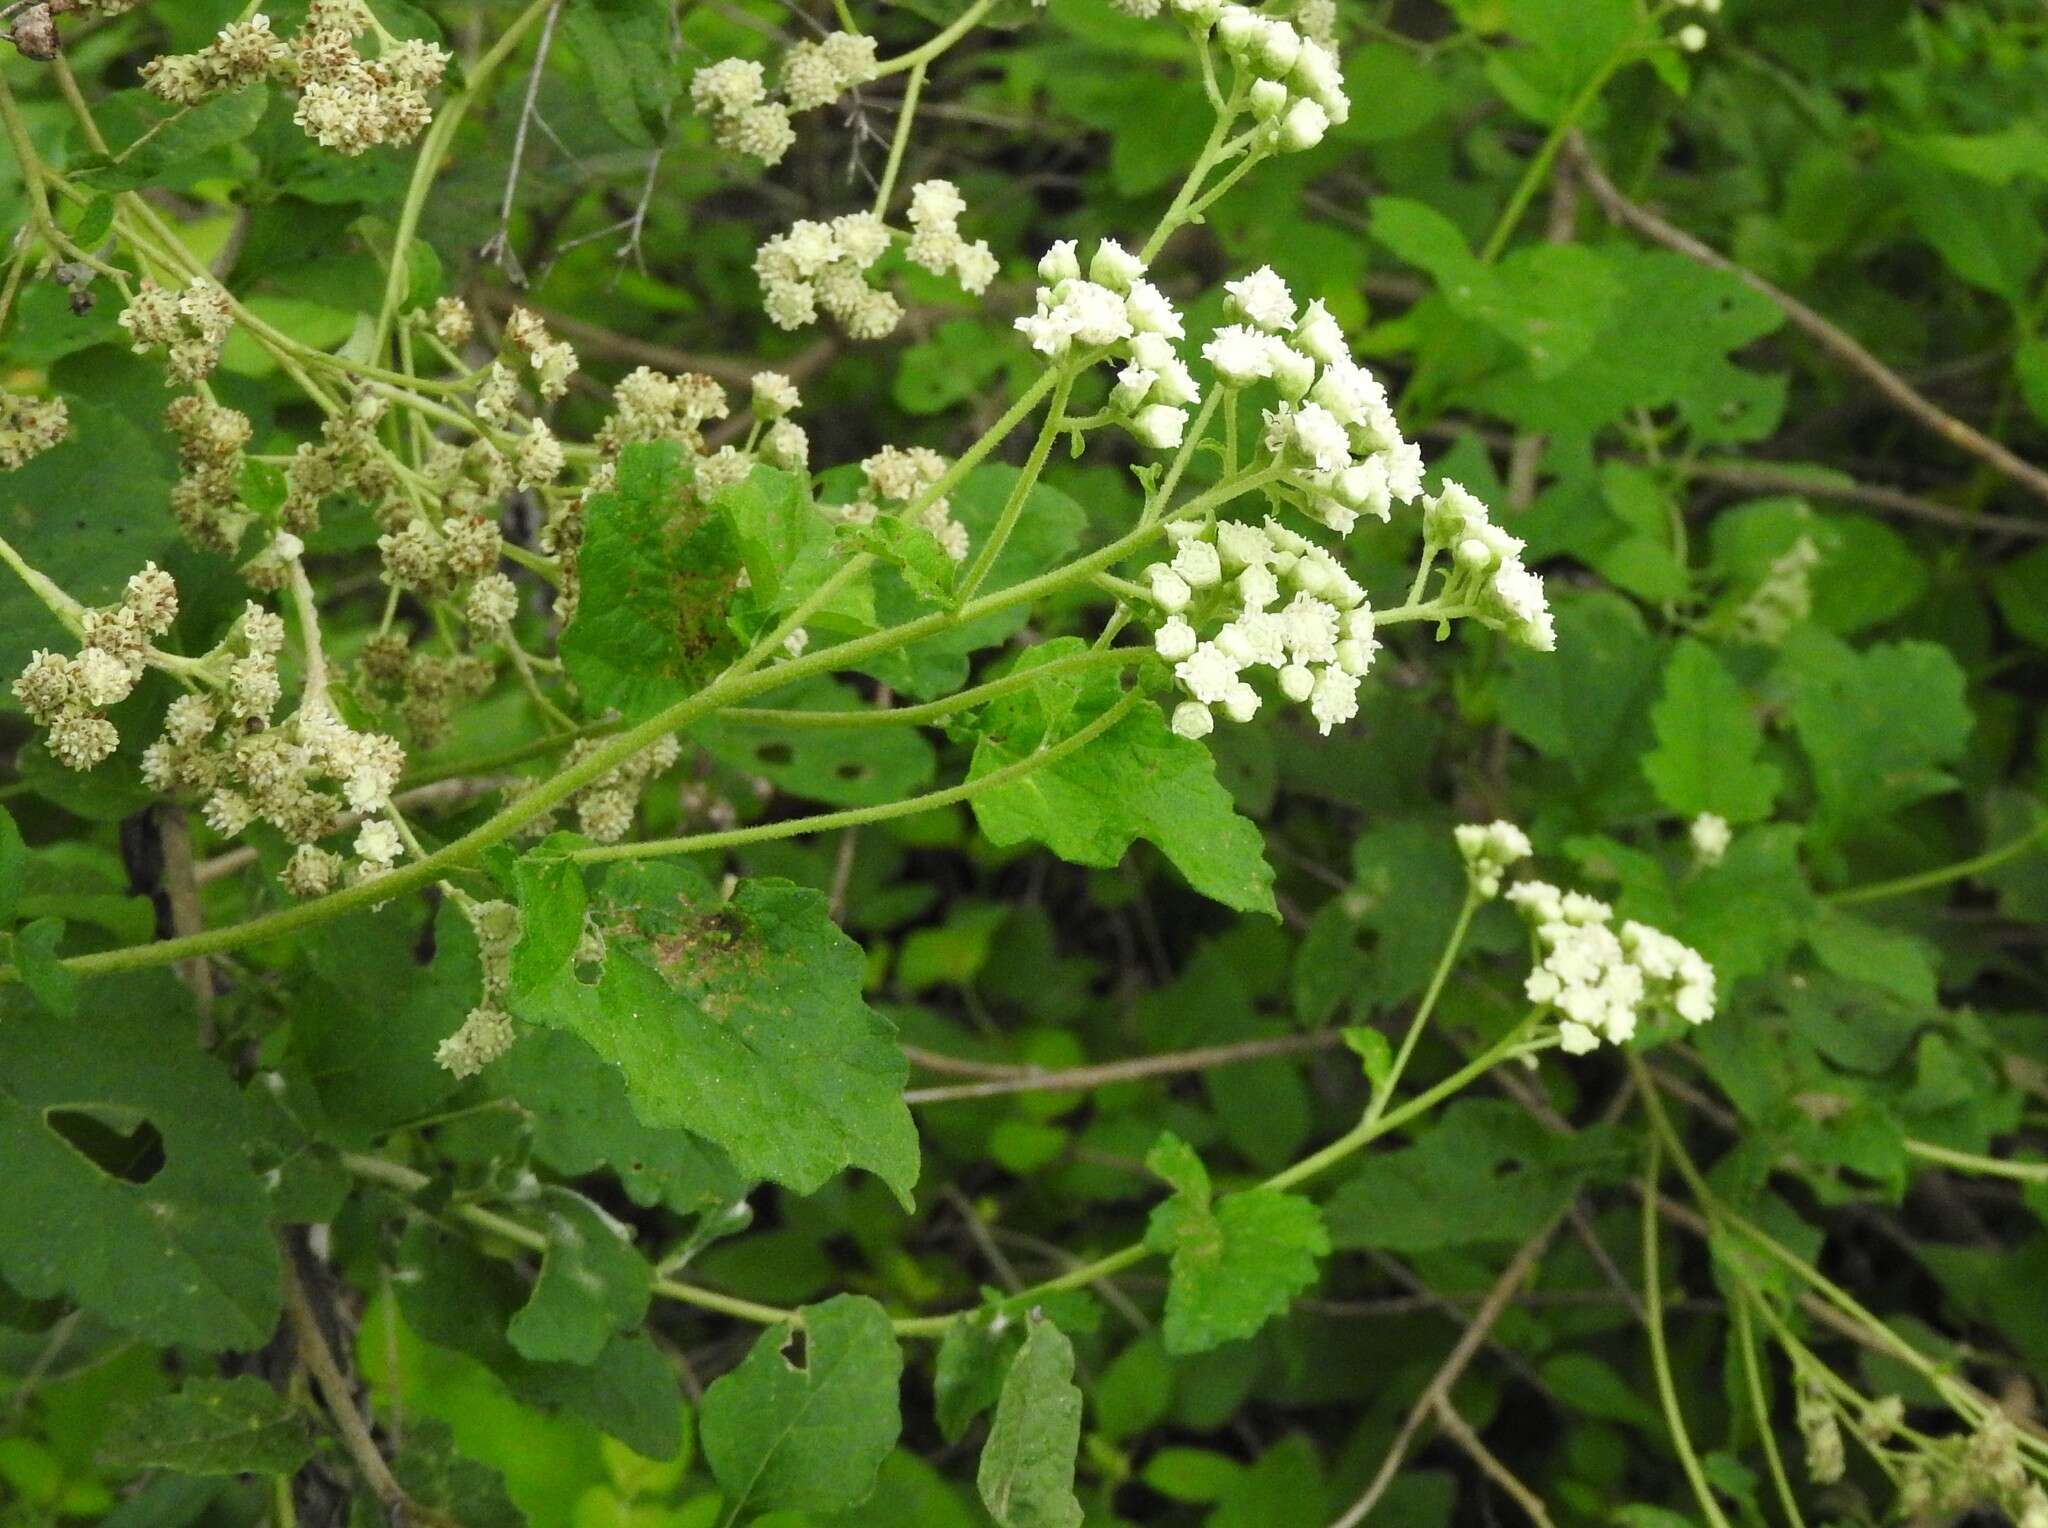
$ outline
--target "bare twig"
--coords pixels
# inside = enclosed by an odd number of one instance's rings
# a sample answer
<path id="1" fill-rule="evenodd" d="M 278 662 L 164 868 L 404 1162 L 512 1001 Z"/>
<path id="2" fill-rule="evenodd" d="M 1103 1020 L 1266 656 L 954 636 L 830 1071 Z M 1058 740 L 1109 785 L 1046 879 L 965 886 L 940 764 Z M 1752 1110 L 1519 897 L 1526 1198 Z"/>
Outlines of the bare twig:
<path id="1" fill-rule="evenodd" d="M 166 803 L 156 814 L 159 841 L 163 857 L 163 886 L 168 905 L 172 935 L 181 937 L 197 932 L 203 927 L 189 821 L 183 807 Z M 210 967 L 204 955 L 178 964 L 178 976 L 192 990 L 202 1022 L 209 1018 L 213 994 Z"/>
<path id="2" fill-rule="evenodd" d="M 1519 1506 L 1537 1528 L 1553 1528 L 1543 1501 L 1498 1459 L 1445 1396 L 1439 1396 L 1436 1403 L 1437 1420 L 1448 1437 L 1504 1492 Z"/>
<path id="3" fill-rule="evenodd" d="M 1378 1470 L 1366 1489 L 1329 1528 L 1356 1528 L 1371 1513 L 1399 1471 L 1409 1449 L 1420 1430 L 1439 1410 L 1501 1316 L 1513 1305 L 1515 1295 L 1545 1254 L 1564 1218 L 1561 1212 L 1521 1245 L 1472 1317 L 1468 1326 L 1406 1416 Z"/>
<path id="4" fill-rule="evenodd" d="M 1082 1067 L 1047 1069 L 968 1062 L 907 1046 L 904 1053 L 915 1063 L 932 1071 L 979 1077 L 979 1081 L 905 1091 L 904 1100 L 912 1104 L 928 1104 L 1033 1092 L 1081 1091 L 1123 1082 L 1187 1073 L 1275 1056 L 1303 1054 L 1342 1045 L 1341 1033 L 1318 1032 L 1255 1040 Z"/>
<path id="5" fill-rule="evenodd" d="M 1886 487 L 1760 463 L 1694 462 L 1686 469 L 1694 479 L 1747 491 L 1796 494 L 1859 504 L 1910 519 L 1965 532 L 2012 535 L 2033 538 L 2048 537 L 2048 522 L 1992 513 L 1977 513 Z"/>
<path id="6" fill-rule="evenodd" d="M 2023 460 L 2003 445 L 1939 407 L 1845 331 L 1790 294 L 1627 197 L 1607 176 L 1590 152 L 1581 133 L 1571 133 L 1566 148 L 1578 176 L 1612 221 L 1634 230 L 1652 242 L 1737 279 L 1778 306 L 1787 319 L 1909 417 L 1956 448 L 1974 456 L 2044 501 L 2048 501 L 2048 473 Z"/>
<path id="7" fill-rule="evenodd" d="M 283 1289 L 286 1314 L 293 1331 L 300 1359 L 313 1380 L 346 1449 L 367 1486 L 394 1520 L 417 1509 L 391 1471 L 354 1401 L 350 1385 L 339 1368 L 305 1292 L 292 1247 L 282 1247 Z"/>
<path id="8" fill-rule="evenodd" d="M 559 0 L 546 12 L 519 114 L 496 230 L 479 251 L 480 257 L 498 264 L 515 284 L 525 286 L 525 274 L 510 246 L 510 224 L 530 126 L 534 119 L 539 86 L 551 47 L 560 7 Z"/>

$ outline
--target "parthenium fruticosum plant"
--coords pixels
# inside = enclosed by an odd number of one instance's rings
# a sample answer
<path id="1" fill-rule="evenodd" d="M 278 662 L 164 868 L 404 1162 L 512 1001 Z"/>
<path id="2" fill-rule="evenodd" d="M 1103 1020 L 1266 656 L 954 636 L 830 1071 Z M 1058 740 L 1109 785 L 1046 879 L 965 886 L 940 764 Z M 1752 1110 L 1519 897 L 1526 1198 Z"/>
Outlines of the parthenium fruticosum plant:
<path id="1" fill-rule="evenodd" d="M 1348 111 L 1325 5 L 1302 4 L 1292 20 L 1210 0 L 1122 4 L 1185 27 L 1215 116 L 1207 141 L 1160 222 L 1140 241 L 1053 245 L 1016 330 L 1042 365 L 1000 419 L 956 456 L 884 447 L 848 473 L 816 471 L 793 382 L 768 370 L 754 378 L 743 431 L 717 382 L 642 369 L 620 380 L 590 440 L 562 439 L 550 419 L 580 369 L 576 351 L 521 308 L 488 343 L 460 300 L 417 295 L 411 246 L 459 121 L 550 12 L 524 9 L 436 107 L 443 58 L 347 2 L 317 5 L 289 38 L 252 11 L 197 53 L 155 61 L 143 84 L 179 108 L 264 80 L 296 92 L 296 121 L 318 145 L 346 154 L 418 139 L 379 309 L 338 353 L 291 338 L 221 285 L 161 207 L 118 191 L 104 239 L 78 240 L 62 210 L 94 194 L 39 157 L 3 84 L 0 115 L 25 174 L 32 213 L 0 309 L 37 261 L 71 285 L 111 288 L 135 351 L 162 361 L 182 467 L 172 509 L 194 546 L 233 561 L 247 589 L 241 612 L 196 655 L 173 650 L 179 590 L 159 567 L 137 568 L 117 601 L 88 607 L 0 544 L 71 641 L 35 654 L 13 687 L 61 766 L 90 771 L 127 746 L 149 790 L 197 809 L 214 840 L 254 843 L 292 903 L 244 922 L 6 973 L 90 977 L 229 954 L 437 887 L 471 931 L 481 978 L 474 1008 L 437 1054 L 458 1077 L 490 1069 L 537 1023 L 574 1032 L 616 1069 L 649 1126 L 692 1129 L 729 1158 L 738 1178 L 810 1191 L 846 1165 L 869 1167 L 906 1198 L 918 1169 L 899 1052 L 860 1000 L 857 961 L 809 894 L 765 881 L 725 889 L 658 863 L 970 802 L 980 809 L 1051 770 L 1086 770 L 1118 733 L 1141 736 L 1187 780 L 1213 787 L 1201 739 L 1292 704 L 1324 735 L 1352 720 L 1386 632 L 1468 620 L 1539 652 L 1554 645 L 1542 585 L 1480 502 L 1453 482 L 1428 493 L 1422 459 L 1330 312 L 1266 268 L 1227 282 L 1228 323 L 1193 336 L 1158 266 L 1167 243 L 1266 159 L 1311 147 Z M 681 1280 L 695 1247 L 746 1222 L 744 1194 L 656 1271 L 654 1293 L 776 1332 L 704 1398 L 704 1452 L 739 1513 L 756 1478 L 735 1421 L 797 1324 L 822 1370 L 841 1342 L 998 1336 L 1049 1300 L 1157 1254 L 1171 1266 L 1163 1340 L 1178 1355 L 1249 1335 L 1311 1283 L 1329 1241 L 1302 1185 L 1510 1062 L 1633 1042 L 1641 1026 L 1700 1024 L 1714 1012 L 1715 976 L 1695 951 L 1586 897 L 1504 877 L 1531 852 L 1519 830 L 1501 823 L 1459 831 L 1470 883 L 1451 938 L 1397 1048 L 1359 1035 L 1371 1090 L 1352 1129 L 1262 1182 L 1218 1197 L 1193 1150 L 1165 1136 L 1147 1162 L 1172 1191 L 1139 1241 L 971 1311 L 892 1316 L 856 1297 L 790 1312 Z M 790 147 L 795 117 L 898 74 L 908 77 L 886 168 L 870 204 L 795 223 L 763 244 L 755 265 L 770 320 L 878 340 L 903 317 L 887 277 L 896 256 L 982 294 L 998 265 L 951 183 L 897 187 L 929 66 L 992 9 L 980 0 L 941 34 L 894 59 L 852 30 L 790 49 L 773 93 L 758 63 L 708 64 L 689 92 L 723 146 L 772 166 Z M 678 764 L 695 729 L 771 716 L 786 727 L 915 726 L 953 719 L 1030 736 L 1014 758 L 993 747 L 959 784 L 899 800 L 655 841 L 632 836 L 640 795 Z M 755 706 L 999 615 L 1094 591 L 1109 605 L 1096 641 L 1064 644 L 920 706 L 812 713 Z M 464 833 L 440 841 L 405 815 L 408 764 L 504 682 L 524 693 L 539 731 L 497 761 L 550 760 Z M 1530 927 L 1527 1007 L 1439 1082 L 1404 1098 L 1401 1086 L 1476 917 L 1503 894 Z M 1056 446 L 1083 452 L 1108 438 L 1141 455 L 1142 509 L 1101 546 L 1021 576 L 1002 572 Z M 373 632 L 344 663 L 331 651 L 305 549 L 329 514 L 371 515 L 385 600 Z M 324 418 L 318 438 L 254 452 L 255 427 L 208 383 L 234 332 L 258 346 Z M 737 971 L 751 962 L 804 996 L 775 1010 L 764 1050 L 740 1053 L 722 1022 L 677 1037 L 659 1024 L 756 1000 Z M 1416 527 L 1419 562 L 1392 590 L 1368 591 L 1346 546 L 1361 518 Z M 837 1484 L 800 1502 L 825 1511 L 858 1501 L 895 1436 L 893 1393 L 859 1440 L 835 1442 Z M 445 1218 L 500 1250 L 545 1252 L 557 1242 L 521 1216 L 531 1191 L 506 1188 L 507 1214 L 464 1199 Z M 11 395 L 0 412 L 0 465 L 17 466 L 64 437 L 61 403 Z M 2029 1510 L 2038 1457 L 1987 1445 L 1942 1478 L 1998 1487 Z M 1024 1421 L 1005 1387 L 982 1470 L 984 1498 L 1003 1514 Z M 992 519 L 971 530 L 955 499 L 1021 433 L 1032 437 Z M 1842 1384 L 1774 1326 L 1805 1381 L 1820 1472 Z M 392 1156 L 347 1154 L 353 1177 L 416 1195 L 429 1180 Z M 1032 1320 L 1016 1373 L 1072 1366 L 1057 1332 Z M 516 491 L 542 510 L 531 539 L 507 539 L 500 512 Z M 87 143 L 106 146 L 60 56 L 53 65 Z M 1992 1413 L 1952 1381 L 1942 1396 L 1990 1437 Z M 511 853 L 573 813 L 575 832 Z M 37 1266 L 35 1294 L 69 1289 Z"/>

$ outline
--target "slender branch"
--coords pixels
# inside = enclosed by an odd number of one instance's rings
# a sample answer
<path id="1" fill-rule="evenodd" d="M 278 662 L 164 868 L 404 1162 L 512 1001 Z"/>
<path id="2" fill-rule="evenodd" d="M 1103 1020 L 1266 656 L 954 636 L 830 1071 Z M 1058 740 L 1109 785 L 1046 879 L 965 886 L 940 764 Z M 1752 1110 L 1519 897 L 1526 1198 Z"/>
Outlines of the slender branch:
<path id="1" fill-rule="evenodd" d="M 1448 1437 L 1505 1493 L 1521 1508 L 1536 1528 L 1554 1528 L 1543 1501 L 1497 1457 L 1465 1420 L 1446 1395 L 1438 1395 L 1434 1407 L 1437 1421 Z"/>
<path id="2" fill-rule="evenodd" d="M 1684 469 L 1691 478 L 1740 490 L 1767 493 L 1791 493 L 1858 504 L 1893 515 L 1965 533 L 2007 535 L 2037 539 L 2048 537 L 2048 521 L 1967 510 L 1891 488 L 1762 463 L 1693 462 Z"/>
<path id="3" fill-rule="evenodd" d="M 367 1486 L 395 1521 L 419 1511 L 390 1470 L 355 1403 L 349 1383 L 340 1370 L 304 1290 L 293 1249 L 287 1244 L 282 1247 L 283 1291 L 287 1319 L 293 1331 L 300 1359 L 317 1387 L 347 1451 Z"/>
<path id="4" fill-rule="evenodd" d="M 1641 1228 L 1645 1324 L 1657 1392 L 1680 1465 L 1711 1528 L 1731 1528 L 1706 1479 L 1695 1450 L 1681 1408 L 1664 1335 L 1662 1277 L 1659 1252 L 1661 1230 L 1656 1209 L 1661 1150 L 1660 1136 L 1651 1134 L 1643 1176 L 1644 1191 L 1641 1197 Z M 1654 1099 L 1654 1084 L 1641 1081 L 1646 1100 Z"/>
<path id="5" fill-rule="evenodd" d="M 2048 840 L 2048 816 L 2044 816 L 2032 829 L 2005 844 L 1963 861 L 1894 879 L 1836 891 L 1825 895 L 1823 900 L 1837 906 L 1895 898 L 1933 889 L 1976 876 L 2022 856 Z"/>
<path id="6" fill-rule="evenodd" d="M 1940 408 L 1846 332 L 1800 300 L 1627 197 L 1592 156 L 1582 136 L 1574 132 L 1567 146 L 1577 172 L 1610 219 L 1677 253 L 1737 279 L 1775 304 L 1787 319 L 1909 417 L 1956 448 L 1974 456 L 2044 501 L 2048 501 L 2048 473 L 2024 460 L 1998 442 Z"/>
<path id="7" fill-rule="evenodd" d="M 974 1082 L 907 1090 L 904 1102 L 915 1105 L 958 1101 L 1027 1093 L 1084 1091 L 1126 1082 L 1178 1075 L 1267 1058 L 1318 1052 L 1342 1045 L 1340 1032 L 1323 1031 L 1259 1039 L 1091 1065 L 1057 1069 L 1009 1068 Z M 961 1064 L 926 1052 L 909 1053 L 913 1061 L 934 1071 Z"/>
<path id="8" fill-rule="evenodd" d="M 1469 1324 L 1407 1414 L 1372 1480 L 1350 1507 L 1331 1524 L 1329 1528 L 1357 1528 L 1374 1509 L 1398 1473 L 1412 1443 L 1450 1393 L 1548 1249 L 1564 1218 L 1561 1212 L 1520 1246 L 1471 1318 Z"/>

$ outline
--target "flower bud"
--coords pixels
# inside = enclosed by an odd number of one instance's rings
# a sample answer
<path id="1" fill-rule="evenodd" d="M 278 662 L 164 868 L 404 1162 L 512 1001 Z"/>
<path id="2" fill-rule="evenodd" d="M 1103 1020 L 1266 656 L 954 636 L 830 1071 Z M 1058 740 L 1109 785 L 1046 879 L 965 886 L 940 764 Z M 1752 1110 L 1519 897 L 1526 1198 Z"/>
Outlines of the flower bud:
<path id="1" fill-rule="evenodd" d="M 1155 450 L 1177 450 L 1185 439 L 1187 420 L 1186 411 L 1163 404 L 1155 404 L 1139 410 L 1128 426 L 1131 434 L 1141 443 Z"/>
<path id="2" fill-rule="evenodd" d="M 1314 689 L 1315 677 L 1312 669 L 1300 664 L 1290 664 L 1280 669 L 1279 682 L 1282 691 L 1291 701 L 1302 703 L 1308 700 Z"/>
<path id="3" fill-rule="evenodd" d="M 1275 120 L 1285 111 L 1291 98 L 1286 86 L 1277 80 L 1263 79 L 1254 85 L 1249 94 L 1249 106 L 1254 117 L 1261 122 Z"/>
<path id="4" fill-rule="evenodd" d="M 1176 663 L 1192 654 L 1199 643 L 1194 628 L 1182 618 L 1175 616 L 1161 625 L 1155 634 L 1155 649 L 1161 658 Z"/>
<path id="5" fill-rule="evenodd" d="M 1055 243 L 1039 262 L 1038 273 L 1043 282 L 1055 285 L 1064 280 L 1078 279 L 1081 273 L 1077 252 L 1077 243 L 1073 240 L 1062 240 Z"/>
<path id="6" fill-rule="evenodd" d="M 1299 32 L 1290 23 L 1275 19 L 1267 19 L 1259 34 L 1256 45 L 1256 56 L 1263 68 L 1272 78 L 1283 79 L 1293 70 L 1301 55 L 1303 40 Z"/>
<path id="7" fill-rule="evenodd" d="M 1214 719 L 1208 707 L 1191 700 L 1183 702 L 1175 708 L 1171 722 L 1171 730 L 1179 737 L 1194 740 L 1199 740 L 1208 736 L 1214 730 Z"/>
<path id="8" fill-rule="evenodd" d="M 1224 702 L 1225 710 L 1232 721 L 1242 724 L 1249 722 L 1255 717 L 1262 699 L 1250 684 L 1241 682 L 1231 690 Z"/>
<path id="9" fill-rule="evenodd" d="M 1317 146 L 1327 133 L 1330 123 L 1328 115 L 1322 107 L 1312 100 L 1302 99 L 1295 102 L 1278 124 L 1278 140 L 1281 147 L 1288 152 L 1300 152 Z"/>
<path id="10" fill-rule="evenodd" d="M 1089 268 L 1090 279 L 1119 293 L 1126 292 L 1145 270 L 1143 262 L 1116 241 L 1106 239 L 1100 244 Z"/>
<path id="11" fill-rule="evenodd" d="M 1282 396 L 1293 402 L 1305 398 L 1316 379 L 1316 366 L 1313 360 L 1287 344 L 1276 339 L 1269 348 L 1273 379 Z"/>
<path id="12" fill-rule="evenodd" d="M 1257 42 L 1264 27 L 1264 18 L 1241 4 L 1226 4 L 1219 13 L 1216 24 L 1217 36 L 1225 50 L 1234 56 L 1241 57 L 1248 53 Z"/>
<path id="13" fill-rule="evenodd" d="M 1192 597 L 1192 591 L 1185 580 L 1165 564 L 1154 564 L 1145 572 L 1154 602 L 1171 615 L 1185 609 Z"/>

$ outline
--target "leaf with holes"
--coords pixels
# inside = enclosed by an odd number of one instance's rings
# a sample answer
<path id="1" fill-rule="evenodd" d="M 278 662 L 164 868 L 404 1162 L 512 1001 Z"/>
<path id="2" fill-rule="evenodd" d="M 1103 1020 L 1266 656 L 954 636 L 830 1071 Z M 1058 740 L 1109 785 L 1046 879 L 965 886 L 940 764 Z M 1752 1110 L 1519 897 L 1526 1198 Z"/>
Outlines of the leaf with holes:
<path id="1" fill-rule="evenodd" d="M 786 1322 L 765 1331 L 741 1365 L 707 1389 L 701 1408 L 701 1439 L 705 1457 L 728 1497 L 731 1517 L 787 1509 L 821 1514 L 855 1507 L 873 1492 L 878 1470 L 900 1434 L 899 1387 L 903 1358 L 886 1313 L 873 1301 L 859 1296 L 840 1296 L 802 1310 L 801 1352 L 793 1351 L 798 1329 Z"/>
<path id="2" fill-rule="evenodd" d="M 189 998 L 167 971 L 96 982 L 87 1019 L 58 1021 L 37 1010 L 17 988 L 0 992 L 0 1159 L 7 1163 L 8 1201 L 0 1222 L 0 1274 L 31 1299 L 65 1294 L 122 1331 L 208 1349 L 254 1349 L 268 1340 L 278 1317 L 280 1294 L 278 1257 L 263 1190 L 244 1153 L 246 1113 L 228 1074 L 191 1045 Z"/>

